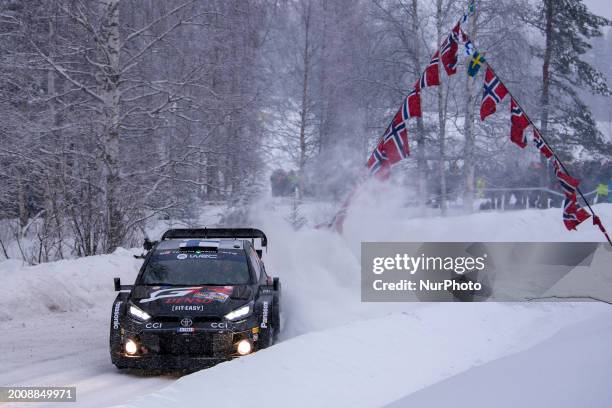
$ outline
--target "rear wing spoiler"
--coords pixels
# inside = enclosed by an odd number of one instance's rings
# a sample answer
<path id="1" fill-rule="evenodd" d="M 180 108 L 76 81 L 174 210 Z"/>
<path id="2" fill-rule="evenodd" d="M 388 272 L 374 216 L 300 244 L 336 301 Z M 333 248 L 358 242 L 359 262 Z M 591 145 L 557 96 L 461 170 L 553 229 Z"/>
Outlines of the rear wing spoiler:
<path id="1" fill-rule="evenodd" d="M 253 228 L 204 228 L 200 229 L 172 229 L 168 230 L 162 235 L 161 240 L 172 239 L 179 239 L 218 238 L 241 239 L 249 239 L 253 240 L 258 237 L 261 241 L 261 246 L 267 248 L 267 238 L 263 231 Z"/>

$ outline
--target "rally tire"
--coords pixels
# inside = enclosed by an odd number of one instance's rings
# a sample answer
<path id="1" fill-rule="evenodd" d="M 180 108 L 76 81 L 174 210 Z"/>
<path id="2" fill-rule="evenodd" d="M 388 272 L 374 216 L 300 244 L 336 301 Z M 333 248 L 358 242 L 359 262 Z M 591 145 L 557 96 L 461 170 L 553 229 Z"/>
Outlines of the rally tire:
<path id="1" fill-rule="evenodd" d="M 123 360 L 120 354 L 122 345 L 121 340 L 121 336 L 114 335 L 115 329 L 114 331 L 111 326 L 111 331 L 109 345 L 111 361 L 117 368 L 121 369 L 126 367 L 122 360 Z"/>
<path id="2" fill-rule="evenodd" d="M 280 332 L 281 328 L 280 306 L 278 300 L 273 303 L 272 315 L 271 322 L 272 320 L 273 330 L 274 340 L 276 341 Z"/>
<path id="3" fill-rule="evenodd" d="M 260 330 L 258 341 L 258 349 L 264 349 L 269 347 L 273 345 L 275 341 L 275 327 L 273 323 L 270 323 L 267 328 Z"/>

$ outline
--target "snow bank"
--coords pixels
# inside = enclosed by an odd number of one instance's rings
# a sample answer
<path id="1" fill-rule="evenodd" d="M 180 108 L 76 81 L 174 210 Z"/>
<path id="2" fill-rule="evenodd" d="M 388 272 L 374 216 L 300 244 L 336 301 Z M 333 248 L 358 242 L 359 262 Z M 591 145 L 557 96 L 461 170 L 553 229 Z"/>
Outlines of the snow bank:
<path id="1" fill-rule="evenodd" d="M 612 400 L 612 390 L 609 385 L 609 380 L 612 376 L 612 355 L 609 351 L 609 346 L 612 341 L 612 323 L 608 315 L 596 318 L 562 329 L 552 337 L 539 344 L 520 353 L 484 364 L 423 389 L 396 401 L 387 407 L 392 408 L 415 407 L 424 408 L 450 406 L 463 406 L 477 408 L 513 408 L 518 406 L 543 407 L 609 407 Z"/>
<path id="2" fill-rule="evenodd" d="M 264 401 L 271 406 L 311 407 L 336 406 L 367 407 L 381 406 L 452 376 L 501 357 L 527 349 L 552 336 L 562 327 L 570 327 L 571 339 L 578 350 L 585 339 L 574 331 L 572 325 L 585 316 L 608 312 L 606 319 L 610 317 L 609 307 L 600 304 L 578 305 L 436 304 L 417 311 L 390 315 L 370 320 L 364 320 L 321 332 L 310 333 L 290 339 L 262 352 L 184 377 L 160 391 L 120 406 L 134 408 L 148 408 L 191 405 L 204 401 L 211 406 L 245 406 L 257 401 Z M 523 377 L 537 378 L 539 374 L 534 364 L 523 359 Z M 488 381 L 505 385 L 510 379 L 502 371 Z M 607 338 L 612 338 L 612 328 L 609 324 L 606 330 Z M 518 398 L 521 406 L 529 403 L 528 399 Z M 571 394 L 574 388 L 565 388 L 565 394 Z M 478 388 L 478 383 L 471 385 L 475 393 Z"/>
<path id="3" fill-rule="evenodd" d="M 114 299 L 113 278 L 118 277 L 131 284 L 135 278 L 142 261 L 134 258 L 133 254 L 141 252 L 136 250 L 119 249 L 112 254 L 88 257 L 71 260 L 66 260 L 31 266 L 24 265 L 19 261 L 11 260 L 0 262 L 0 276 L 2 280 L 0 287 L 0 321 L 33 318 L 45 319 L 45 315 L 94 309 L 107 308 L 110 317 L 110 307 Z"/>

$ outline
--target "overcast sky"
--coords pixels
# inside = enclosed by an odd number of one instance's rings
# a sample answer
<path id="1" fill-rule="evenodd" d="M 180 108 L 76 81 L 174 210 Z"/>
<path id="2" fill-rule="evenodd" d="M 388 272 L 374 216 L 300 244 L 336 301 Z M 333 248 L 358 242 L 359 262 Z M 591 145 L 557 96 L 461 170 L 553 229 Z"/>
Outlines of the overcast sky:
<path id="1" fill-rule="evenodd" d="M 584 0 L 584 2 L 589 8 L 594 13 L 602 16 L 612 20 L 612 0 Z"/>

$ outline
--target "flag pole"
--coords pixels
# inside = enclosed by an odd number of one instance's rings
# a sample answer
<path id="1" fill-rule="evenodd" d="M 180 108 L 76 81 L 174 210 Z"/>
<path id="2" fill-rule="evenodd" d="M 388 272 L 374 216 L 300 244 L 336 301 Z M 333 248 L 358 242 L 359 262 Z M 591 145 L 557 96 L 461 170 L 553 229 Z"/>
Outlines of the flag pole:
<path id="1" fill-rule="evenodd" d="M 536 130 L 541 138 L 551 151 L 555 159 L 565 173 L 570 176 L 572 176 L 551 146 L 542 134 L 540 130 L 530 118 L 522 107 L 517 98 L 508 90 L 508 93 L 524 114 L 532 128 Z M 612 242 L 601 220 L 597 215 L 582 192 L 578 185 L 577 190 L 580 196 L 586 204 L 593 217 L 593 224 L 598 226 L 606 238 L 612 248 Z M 489 62 L 486 61 L 487 66 L 503 85 L 503 81 L 501 78 L 495 71 Z"/>

